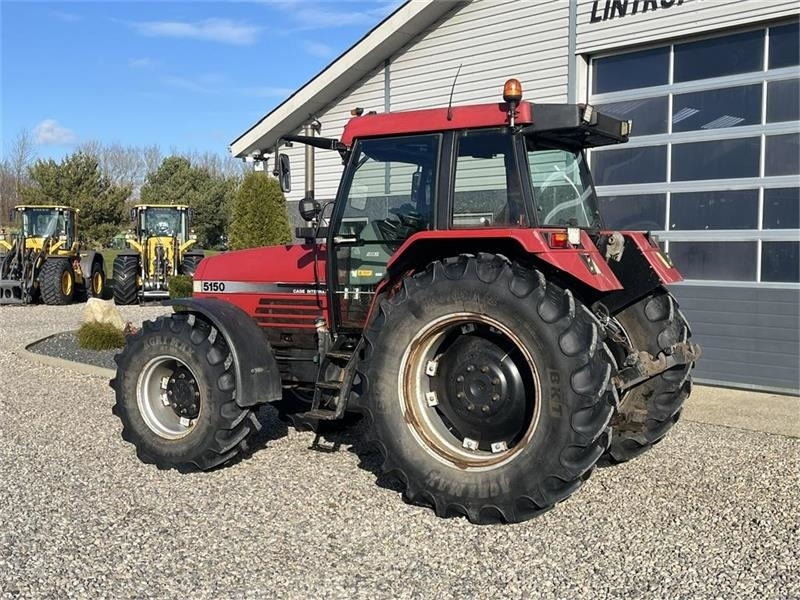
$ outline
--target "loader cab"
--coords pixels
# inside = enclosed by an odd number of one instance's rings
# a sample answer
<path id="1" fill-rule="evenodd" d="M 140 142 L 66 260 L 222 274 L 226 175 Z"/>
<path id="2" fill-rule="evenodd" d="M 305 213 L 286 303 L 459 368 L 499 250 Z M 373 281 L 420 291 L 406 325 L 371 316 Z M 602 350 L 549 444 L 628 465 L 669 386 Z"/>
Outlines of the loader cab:
<path id="1" fill-rule="evenodd" d="M 77 210 L 68 207 L 46 206 L 20 206 L 15 209 L 22 215 L 21 231 L 26 240 L 26 246 L 41 248 L 46 240 L 50 240 L 51 244 L 58 242 L 58 250 L 69 250 L 77 240 L 75 234 L 76 228 L 75 217 Z"/>
<path id="2" fill-rule="evenodd" d="M 160 206 L 156 205 L 141 205 L 134 208 L 133 214 L 136 225 L 136 237 L 143 241 L 152 237 L 176 237 L 181 244 L 189 240 L 189 210 L 187 206 L 173 205 Z"/>

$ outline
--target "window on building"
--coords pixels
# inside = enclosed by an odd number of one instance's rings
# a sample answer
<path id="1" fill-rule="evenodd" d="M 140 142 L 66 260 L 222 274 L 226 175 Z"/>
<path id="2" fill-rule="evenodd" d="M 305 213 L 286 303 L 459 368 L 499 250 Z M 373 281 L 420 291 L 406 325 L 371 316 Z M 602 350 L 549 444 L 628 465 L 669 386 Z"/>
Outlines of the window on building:
<path id="1" fill-rule="evenodd" d="M 746 282 L 797 282 L 796 266 L 800 219 L 800 192 L 796 183 L 800 170 L 800 24 L 783 22 L 761 28 L 685 40 L 621 54 L 592 58 L 588 102 L 616 116 L 633 122 L 631 139 L 626 145 L 593 150 L 590 159 L 605 225 L 614 228 L 647 229 L 658 232 L 686 279 Z"/>

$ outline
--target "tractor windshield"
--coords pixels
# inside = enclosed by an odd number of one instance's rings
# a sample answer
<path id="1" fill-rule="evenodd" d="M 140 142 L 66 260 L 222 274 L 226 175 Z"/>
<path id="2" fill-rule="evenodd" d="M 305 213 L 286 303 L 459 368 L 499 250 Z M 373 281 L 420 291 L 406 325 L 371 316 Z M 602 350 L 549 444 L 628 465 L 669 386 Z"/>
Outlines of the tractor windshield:
<path id="1" fill-rule="evenodd" d="M 23 214 L 23 232 L 25 237 L 56 237 L 65 235 L 65 219 L 64 215 L 56 211 L 45 209 L 27 209 Z"/>
<path id="2" fill-rule="evenodd" d="M 529 139 L 528 144 L 528 159 L 534 197 L 534 202 L 540 226 L 597 228 L 601 226 L 597 200 L 583 152 L 542 146 Z"/>

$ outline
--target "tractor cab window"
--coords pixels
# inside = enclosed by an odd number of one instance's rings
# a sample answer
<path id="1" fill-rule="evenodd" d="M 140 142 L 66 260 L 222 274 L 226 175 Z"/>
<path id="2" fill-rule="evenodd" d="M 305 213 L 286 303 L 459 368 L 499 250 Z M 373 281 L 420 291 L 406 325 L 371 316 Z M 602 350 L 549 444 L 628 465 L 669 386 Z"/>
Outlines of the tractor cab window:
<path id="1" fill-rule="evenodd" d="M 527 222 L 520 180 L 515 158 L 513 138 L 508 130 L 470 130 L 459 133 L 456 163 L 452 225 L 457 228 L 526 226 Z"/>
<path id="2" fill-rule="evenodd" d="M 581 151 L 575 151 L 538 145 L 534 140 L 527 140 L 529 167 L 534 197 L 534 203 L 540 226 L 568 226 L 588 228 L 600 227 L 598 204 L 584 155 Z"/>
<path id="3" fill-rule="evenodd" d="M 348 174 L 342 188 L 344 203 L 343 211 L 335 230 L 337 293 L 339 297 L 340 315 L 343 325 L 360 326 L 365 317 L 375 288 L 384 275 L 386 265 L 391 255 L 408 237 L 431 226 L 436 176 L 441 138 L 439 134 L 361 140 L 355 145 Z"/>

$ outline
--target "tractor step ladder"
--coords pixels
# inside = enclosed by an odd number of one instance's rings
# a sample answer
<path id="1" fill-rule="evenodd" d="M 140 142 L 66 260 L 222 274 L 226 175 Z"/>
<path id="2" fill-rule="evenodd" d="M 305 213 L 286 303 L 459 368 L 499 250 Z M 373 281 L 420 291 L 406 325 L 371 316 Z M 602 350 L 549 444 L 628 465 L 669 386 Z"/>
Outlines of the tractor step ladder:
<path id="1" fill-rule="evenodd" d="M 340 336 L 324 357 L 320 365 L 311 408 L 308 412 L 298 414 L 294 417 L 297 424 L 305 425 L 316 431 L 320 421 L 329 421 L 343 418 L 355 374 L 355 367 L 361 342 L 345 336 Z M 331 366 L 338 367 L 338 379 L 332 380 L 324 380 Z"/>

